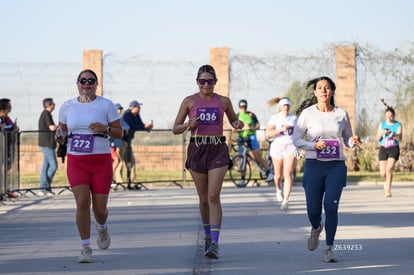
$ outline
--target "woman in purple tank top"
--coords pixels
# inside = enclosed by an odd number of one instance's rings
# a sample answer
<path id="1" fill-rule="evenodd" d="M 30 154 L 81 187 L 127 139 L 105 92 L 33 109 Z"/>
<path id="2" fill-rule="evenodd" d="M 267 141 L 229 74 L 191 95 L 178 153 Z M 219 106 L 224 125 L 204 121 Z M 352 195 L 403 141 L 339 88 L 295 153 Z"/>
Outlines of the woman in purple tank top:
<path id="1" fill-rule="evenodd" d="M 211 258 L 218 259 L 218 242 L 222 219 L 222 211 L 220 197 L 220 193 L 225 175 L 231 163 L 228 146 L 225 142 L 226 140 L 223 134 L 223 117 L 225 113 L 233 128 L 239 129 L 243 128 L 243 123 L 238 119 L 231 102 L 229 98 L 215 93 L 214 90 L 217 80 L 215 71 L 213 67 L 209 65 L 204 65 L 199 68 L 196 81 L 199 88 L 199 92 L 186 97 L 182 102 L 175 120 L 173 128 L 173 134 L 185 134 L 190 130 L 191 136 L 187 154 L 186 167 L 190 172 L 193 178 L 199 197 L 199 205 L 201 217 L 205 234 L 205 256 Z M 187 115 L 189 119 L 186 122 Z"/>

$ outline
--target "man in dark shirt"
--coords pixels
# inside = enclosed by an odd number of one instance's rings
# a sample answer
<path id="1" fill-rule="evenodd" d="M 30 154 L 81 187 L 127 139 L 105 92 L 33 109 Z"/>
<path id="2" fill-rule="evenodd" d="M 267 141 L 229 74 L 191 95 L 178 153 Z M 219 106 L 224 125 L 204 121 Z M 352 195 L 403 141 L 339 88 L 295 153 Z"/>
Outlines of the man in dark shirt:
<path id="1" fill-rule="evenodd" d="M 128 124 L 130 128 L 128 133 L 122 138 L 122 143 L 120 149 L 120 155 L 122 159 L 130 168 L 130 178 L 128 184 L 128 189 L 131 189 L 130 182 L 135 182 L 136 177 L 135 170 L 135 160 L 131 144 L 133 138 L 136 131 L 150 131 L 153 127 L 152 121 L 147 123 L 143 123 L 140 114 L 140 107 L 142 104 L 135 100 L 132 100 L 129 105 L 129 109 L 125 111 L 122 118 Z"/>
<path id="2" fill-rule="evenodd" d="M 54 122 L 51 113 L 55 108 L 55 104 L 52 98 L 45 98 L 43 101 L 43 105 L 44 109 L 41 114 L 39 120 L 38 124 L 39 134 L 38 143 L 42 151 L 43 155 L 43 163 L 40 180 L 40 190 L 39 195 L 54 195 L 51 191 L 51 186 L 53 178 L 57 169 L 57 161 L 55 149 L 56 149 L 55 132 L 57 127 Z"/>

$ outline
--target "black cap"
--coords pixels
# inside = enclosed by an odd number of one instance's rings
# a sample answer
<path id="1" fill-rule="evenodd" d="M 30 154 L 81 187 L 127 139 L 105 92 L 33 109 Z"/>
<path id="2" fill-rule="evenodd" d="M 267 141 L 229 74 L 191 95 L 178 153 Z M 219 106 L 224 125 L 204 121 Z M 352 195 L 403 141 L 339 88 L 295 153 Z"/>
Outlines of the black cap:
<path id="1" fill-rule="evenodd" d="M 243 99 L 239 101 L 239 107 L 246 107 L 247 109 L 247 101 L 244 99 Z"/>

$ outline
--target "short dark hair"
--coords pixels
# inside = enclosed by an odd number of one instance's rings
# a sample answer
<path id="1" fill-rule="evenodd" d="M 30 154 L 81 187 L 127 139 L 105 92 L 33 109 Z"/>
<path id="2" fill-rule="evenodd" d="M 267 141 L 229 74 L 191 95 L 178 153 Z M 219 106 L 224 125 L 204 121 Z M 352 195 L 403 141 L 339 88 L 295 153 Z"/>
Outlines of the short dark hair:
<path id="1" fill-rule="evenodd" d="M 80 78 L 83 73 L 89 73 L 93 75 L 96 81 L 98 81 L 98 78 L 96 74 L 93 70 L 89 69 L 86 69 L 82 70 L 79 74 L 77 78 L 77 80 L 78 82 Z"/>
<path id="2" fill-rule="evenodd" d="M 10 105 L 10 99 L 6 98 L 1 98 L 0 101 L 0 110 L 5 110 L 9 109 Z"/>
<path id="3" fill-rule="evenodd" d="M 50 105 L 54 104 L 53 98 L 44 98 L 42 104 L 43 102 L 43 107 L 46 108 Z"/>

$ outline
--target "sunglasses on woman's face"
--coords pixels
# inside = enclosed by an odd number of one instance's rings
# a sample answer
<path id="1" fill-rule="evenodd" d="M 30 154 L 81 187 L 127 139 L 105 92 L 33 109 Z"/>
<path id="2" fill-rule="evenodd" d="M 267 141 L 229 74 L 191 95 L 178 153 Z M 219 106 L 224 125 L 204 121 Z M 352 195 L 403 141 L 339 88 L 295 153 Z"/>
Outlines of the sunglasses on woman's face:
<path id="1" fill-rule="evenodd" d="M 215 83 L 215 79 L 198 79 L 198 83 L 201 85 L 205 85 L 207 83 L 209 85 L 214 85 Z"/>
<path id="2" fill-rule="evenodd" d="M 78 81 L 79 83 L 83 85 L 87 83 L 88 84 L 92 85 L 96 83 L 96 79 L 92 78 L 87 79 L 85 78 L 80 78 Z"/>

